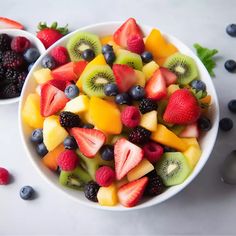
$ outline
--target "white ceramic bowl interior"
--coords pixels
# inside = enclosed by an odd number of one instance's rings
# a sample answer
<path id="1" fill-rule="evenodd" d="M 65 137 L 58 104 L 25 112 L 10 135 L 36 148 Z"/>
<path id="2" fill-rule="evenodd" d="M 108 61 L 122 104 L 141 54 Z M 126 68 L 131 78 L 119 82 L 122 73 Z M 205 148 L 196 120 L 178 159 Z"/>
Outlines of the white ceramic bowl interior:
<path id="1" fill-rule="evenodd" d="M 22 142 L 28 156 L 35 168 L 43 178 L 57 189 L 64 193 L 69 197 L 82 204 L 92 207 L 103 209 L 121 211 L 125 211 L 145 208 L 162 202 L 175 195 L 187 186 L 198 174 L 205 164 L 209 157 L 213 148 L 216 138 L 218 130 L 219 114 L 219 108 L 218 101 L 215 89 L 211 79 L 207 71 L 204 66 L 195 54 L 182 42 L 171 35 L 163 33 L 167 40 L 175 45 L 179 50 L 181 52 L 194 58 L 199 70 L 200 78 L 206 83 L 208 92 L 212 97 L 212 104 L 210 108 L 210 118 L 212 122 L 212 129 L 200 138 L 200 143 L 202 150 L 202 156 L 191 174 L 182 184 L 169 188 L 163 193 L 160 195 L 147 200 L 145 200 L 138 205 L 132 208 L 126 208 L 120 205 L 113 207 L 103 207 L 86 199 L 83 192 L 63 187 L 58 182 L 58 177 L 43 165 L 40 161 L 40 159 L 36 153 L 32 144 L 29 138 L 32 130 L 22 122 L 21 115 L 21 111 L 27 96 L 31 92 L 35 92 L 36 83 L 32 76 L 33 71 L 40 67 L 40 64 L 43 57 L 51 51 L 53 47 L 60 45 L 65 45 L 69 38 L 77 32 L 80 31 L 86 31 L 94 33 L 100 36 L 100 37 L 112 34 L 121 24 L 120 22 L 109 22 L 107 23 L 101 23 L 81 28 L 67 35 L 52 46 L 38 59 L 28 76 L 22 93 L 22 98 L 19 107 L 19 125 Z M 141 27 L 145 35 L 149 33 L 153 27 L 143 25 Z"/>
<path id="2" fill-rule="evenodd" d="M 38 38 L 32 34 L 26 31 L 17 29 L 0 29 L 0 34 L 5 33 L 12 37 L 21 36 L 23 36 L 29 39 L 33 47 L 37 48 L 39 51 L 41 55 L 45 52 L 45 48 L 44 46 Z M 20 99 L 20 97 L 15 97 L 17 98 L 1 99 L 0 100 L 0 105 L 4 105 L 18 102 Z"/>

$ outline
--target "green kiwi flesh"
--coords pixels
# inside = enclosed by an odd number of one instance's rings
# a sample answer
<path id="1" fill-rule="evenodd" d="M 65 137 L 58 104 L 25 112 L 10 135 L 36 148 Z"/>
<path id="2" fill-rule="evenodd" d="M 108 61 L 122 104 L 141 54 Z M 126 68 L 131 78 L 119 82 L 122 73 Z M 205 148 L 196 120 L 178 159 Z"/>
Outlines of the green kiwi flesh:
<path id="1" fill-rule="evenodd" d="M 165 111 L 166 107 L 168 103 L 168 101 L 164 99 L 162 100 L 158 103 L 157 113 L 158 115 L 157 114 L 158 118 L 158 123 L 162 124 L 168 127 L 171 127 L 175 124 L 168 123 L 163 120 L 163 115 Z"/>

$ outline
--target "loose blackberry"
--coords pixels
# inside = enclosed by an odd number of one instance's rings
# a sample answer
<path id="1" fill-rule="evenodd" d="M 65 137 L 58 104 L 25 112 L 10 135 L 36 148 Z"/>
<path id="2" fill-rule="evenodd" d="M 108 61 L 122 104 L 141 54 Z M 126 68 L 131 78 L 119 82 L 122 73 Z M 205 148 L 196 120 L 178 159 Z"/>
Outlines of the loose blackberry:
<path id="1" fill-rule="evenodd" d="M 3 65 L 5 68 L 9 68 L 16 69 L 22 67 L 24 63 L 23 57 L 19 54 L 13 51 L 6 51 L 3 56 Z"/>
<path id="2" fill-rule="evenodd" d="M 6 85 L 2 87 L 1 86 L 0 93 L 0 97 L 1 99 L 12 98 L 17 97 L 21 94 L 18 91 L 17 86 L 14 84 L 11 83 Z"/>
<path id="3" fill-rule="evenodd" d="M 9 35 L 5 34 L 0 34 L 0 51 L 3 51 L 1 52 L 5 51 L 10 50 L 11 39 Z"/>
<path id="4" fill-rule="evenodd" d="M 27 75 L 25 72 L 21 72 L 20 74 L 19 72 L 18 79 L 17 88 L 19 92 L 21 92 Z"/>
<path id="5" fill-rule="evenodd" d="M 60 122 L 61 126 L 66 128 L 79 127 L 81 126 L 81 121 L 79 116 L 78 115 L 71 112 L 65 111 L 64 111 L 60 113 Z"/>
<path id="6" fill-rule="evenodd" d="M 89 182 L 85 185 L 84 190 L 85 197 L 91 201 L 96 202 L 98 202 L 97 195 L 98 191 L 100 187 L 99 186 L 96 182 L 92 181 Z"/>
<path id="7" fill-rule="evenodd" d="M 145 98 L 141 100 L 139 105 L 139 109 L 142 114 L 144 114 L 153 110 L 157 110 L 157 104 L 153 101 L 151 99 Z"/>
<path id="8" fill-rule="evenodd" d="M 131 141 L 133 143 L 139 144 L 143 144 L 147 142 L 149 140 L 151 133 L 150 131 L 142 127 L 138 126 L 134 128 L 129 134 L 129 141 Z"/>
<path id="9" fill-rule="evenodd" d="M 7 70 L 6 68 L 5 74 L 5 78 L 8 83 L 17 83 L 18 81 L 19 72 L 13 69 L 9 68 Z"/>

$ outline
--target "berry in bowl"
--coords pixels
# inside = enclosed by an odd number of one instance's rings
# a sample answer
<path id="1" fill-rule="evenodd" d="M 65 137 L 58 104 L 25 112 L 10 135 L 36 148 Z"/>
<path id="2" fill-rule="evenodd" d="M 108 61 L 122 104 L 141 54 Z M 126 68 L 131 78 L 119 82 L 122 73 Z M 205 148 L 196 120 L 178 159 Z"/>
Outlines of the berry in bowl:
<path id="1" fill-rule="evenodd" d="M 179 192 L 196 177 L 208 159 L 214 145 L 218 129 L 219 112 L 217 96 L 210 77 L 204 66 L 188 47 L 172 36 L 162 33 L 157 29 L 147 26 L 139 25 L 131 18 L 122 24 L 115 22 L 94 25 L 82 28 L 66 36 L 51 47 L 41 56 L 28 76 L 19 107 L 19 123 L 22 140 L 29 157 L 41 175 L 49 182 L 75 200 L 86 205 L 102 209 L 119 210 L 141 209 L 162 202 Z"/>

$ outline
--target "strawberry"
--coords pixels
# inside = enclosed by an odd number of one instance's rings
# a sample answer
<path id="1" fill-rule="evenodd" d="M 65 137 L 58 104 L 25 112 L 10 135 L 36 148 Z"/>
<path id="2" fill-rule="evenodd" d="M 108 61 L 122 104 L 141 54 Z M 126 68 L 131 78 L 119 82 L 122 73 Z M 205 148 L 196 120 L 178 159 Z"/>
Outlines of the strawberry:
<path id="1" fill-rule="evenodd" d="M 126 207 L 132 207 L 136 205 L 140 200 L 144 192 L 145 188 L 148 183 L 148 177 L 143 177 L 143 178 L 136 180 L 122 186 L 118 191 L 118 197 L 121 204 Z"/>
<path id="2" fill-rule="evenodd" d="M 55 22 L 49 27 L 44 23 L 40 22 L 38 26 L 39 31 L 37 34 L 37 36 L 44 45 L 46 49 L 56 42 L 58 40 L 64 36 L 64 35 L 68 33 L 68 30 L 67 25 L 64 27 L 57 28 L 57 22 Z"/>
<path id="3" fill-rule="evenodd" d="M 184 129 L 180 134 L 179 137 L 188 138 L 198 138 L 199 134 L 199 131 L 197 123 L 192 123 L 194 124 L 187 125 Z"/>
<path id="4" fill-rule="evenodd" d="M 117 44 L 125 48 L 127 48 L 127 42 L 128 38 L 132 35 L 139 35 L 142 39 L 143 35 L 140 28 L 136 22 L 137 21 L 133 18 L 130 18 L 118 28 L 113 35 L 113 39 L 115 42 Z"/>
<path id="5" fill-rule="evenodd" d="M 56 47 L 52 49 L 51 53 L 50 53 L 52 57 L 53 57 L 57 64 L 58 65 L 63 65 L 67 63 L 69 59 L 69 56 L 66 48 L 62 46 L 56 46 Z"/>
<path id="6" fill-rule="evenodd" d="M 166 82 L 167 87 L 168 86 L 172 84 L 176 83 L 177 79 L 177 78 L 176 74 L 175 74 L 166 68 L 162 67 L 160 67 L 160 70 L 164 77 Z"/>
<path id="7" fill-rule="evenodd" d="M 82 61 L 74 62 L 73 70 L 77 77 L 78 79 L 82 73 L 83 72 L 85 68 L 88 63 L 87 61 L 81 60 Z"/>
<path id="8" fill-rule="evenodd" d="M 148 81 L 145 87 L 146 95 L 147 98 L 154 100 L 160 100 L 165 97 L 166 97 L 167 93 L 166 82 L 164 77 L 160 70 L 161 69 L 157 69 L 154 73 L 153 75 Z"/>
<path id="9" fill-rule="evenodd" d="M 70 135 L 74 137 L 78 145 L 80 150 L 85 156 L 89 158 L 93 158 L 105 142 L 106 138 L 104 134 L 100 131 L 95 129 L 79 128 L 76 127 L 69 130 Z"/>
<path id="10" fill-rule="evenodd" d="M 50 80 L 47 82 L 46 83 L 50 84 L 64 92 L 65 89 L 67 85 L 67 82 L 66 81 L 53 79 L 54 80 Z"/>
<path id="11" fill-rule="evenodd" d="M 169 123 L 178 124 L 190 124 L 196 122 L 200 116 L 201 110 L 197 100 L 188 89 L 181 89 L 176 91 L 170 96 L 170 98 L 163 116 L 164 121 Z"/>
<path id="12" fill-rule="evenodd" d="M 65 93 L 56 87 L 51 84 L 49 84 L 53 82 L 51 82 L 49 83 L 43 84 L 41 88 L 40 107 L 41 115 L 45 117 L 51 116 L 52 115 L 63 109 L 66 104 L 69 100 L 65 95 Z"/>
<path id="13" fill-rule="evenodd" d="M 116 83 L 120 92 L 125 92 L 127 91 L 135 84 L 136 80 L 135 71 L 130 67 L 128 65 L 114 64 L 112 68 L 113 72 L 115 77 Z"/>
<path id="14" fill-rule="evenodd" d="M 135 53 L 140 54 L 145 50 L 145 46 L 144 43 L 143 38 L 138 35 L 132 35 L 128 38 L 127 42 L 127 46 L 128 50 Z"/>
<path id="15" fill-rule="evenodd" d="M 125 139 L 126 138 L 120 138 L 115 144 L 114 148 L 114 152 L 115 168 L 117 181 L 123 178 L 129 171 L 139 164 L 143 157 L 143 150 L 139 147 Z"/>
<path id="16" fill-rule="evenodd" d="M 0 17 L 0 29 L 10 29 L 8 28 L 17 29 L 22 29 L 25 27 L 22 24 L 16 21 L 12 20 L 8 18 L 2 17 Z"/>

